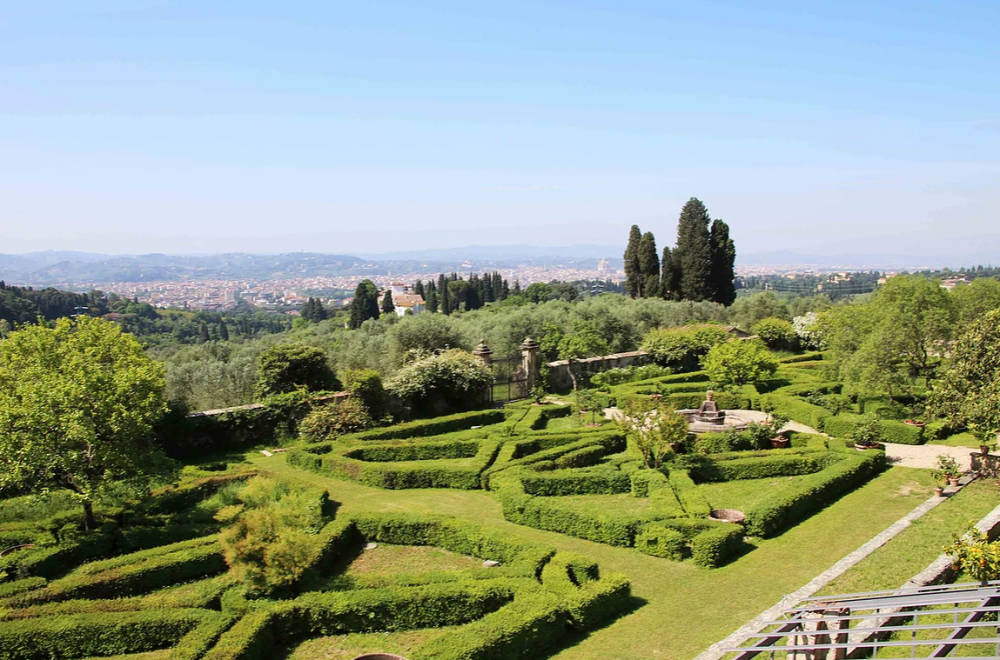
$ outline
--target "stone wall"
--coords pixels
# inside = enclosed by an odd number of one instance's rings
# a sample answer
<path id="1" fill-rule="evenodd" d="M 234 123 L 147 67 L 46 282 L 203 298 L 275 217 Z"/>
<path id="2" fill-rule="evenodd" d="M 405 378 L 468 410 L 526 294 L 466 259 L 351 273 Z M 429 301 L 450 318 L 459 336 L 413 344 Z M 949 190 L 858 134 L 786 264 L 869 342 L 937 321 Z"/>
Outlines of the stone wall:
<path id="1" fill-rule="evenodd" d="M 644 351 L 634 351 L 622 353 L 576 360 L 561 360 L 545 364 L 549 371 L 548 385 L 551 390 L 556 391 L 574 389 L 574 376 L 578 381 L 581 376 L 587 376 L 615 368 L 645 364 L 649 362 L 648 354 Z"/>

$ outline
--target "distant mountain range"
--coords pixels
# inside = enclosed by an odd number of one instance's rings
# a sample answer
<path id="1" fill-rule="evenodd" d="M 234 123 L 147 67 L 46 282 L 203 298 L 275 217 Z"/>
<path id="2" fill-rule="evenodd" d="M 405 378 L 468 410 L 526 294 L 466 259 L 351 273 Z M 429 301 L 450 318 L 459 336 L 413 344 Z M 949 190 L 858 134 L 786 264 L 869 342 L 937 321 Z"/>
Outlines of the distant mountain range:
<path id="1" fill-rule="evenodd" d="M 440 272 L 502 270 L 523 266 L 592 270 L 603 257 L 613 269 L 621 269 L 624 246 L 586 244 L 557 247 L 546 247 L 518 244 L 501 246 L 475 246 L 353 255 L 309 253 L 263 254 L 230 253 L 211 255 L 114 255 L 64 251 L 49 251 L 24 254 L 0 254 L 0 278 L 11 284 L 75 287 L 93 283 L 222 279 L 276 280 L 315 276 L 384 275 L 392 273 L 436 274 Z M 928 257 L 891 254 L 810 255 L 787 251 L 739 254 L 736 266 L 861 270 L 910 270 L 1000 264 L 1000 253 L 993 260 L 980 254 L 957 254 Z"/>

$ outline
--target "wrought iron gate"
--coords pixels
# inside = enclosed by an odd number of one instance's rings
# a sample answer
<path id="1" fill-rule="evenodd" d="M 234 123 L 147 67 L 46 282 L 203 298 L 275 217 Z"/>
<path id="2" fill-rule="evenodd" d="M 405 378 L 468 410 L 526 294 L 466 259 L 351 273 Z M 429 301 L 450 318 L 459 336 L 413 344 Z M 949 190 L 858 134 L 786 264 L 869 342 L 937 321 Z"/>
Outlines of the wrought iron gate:
<path id="1" fill-rule="evenodd" d="M 493 373 L 493 382 L 488 395 L 489 401 L 493 403 L 501 403 L 525 398 L 529 395 L 527 375 L 522 366 L 522 357 L 519 353 L 509 357 L 492 360 L 491 365 Z"/>

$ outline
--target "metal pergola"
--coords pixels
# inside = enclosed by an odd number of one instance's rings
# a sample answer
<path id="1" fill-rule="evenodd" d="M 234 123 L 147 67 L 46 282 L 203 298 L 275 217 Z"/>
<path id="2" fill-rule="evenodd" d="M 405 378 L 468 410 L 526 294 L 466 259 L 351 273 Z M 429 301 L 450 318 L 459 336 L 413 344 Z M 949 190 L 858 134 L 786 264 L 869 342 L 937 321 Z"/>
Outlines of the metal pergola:
<path id="1" fill-rule="evenodd" d="M 779 618 L 762 622 L 761 632 L 745 635 L 740 646 L 722 649 L 725 659 L 748 660 L 764 652 L 772 658 L 798 660 L 837 660 L 849 658 L 877 658 L 881 649 L 883 656 L 925 658 L 960 656 L 968 658 L 998 658 L 1000 652 L 1000 580 L 983 584 L 965 583 L 811 598 L 801 601 L 796 607 L 784 610 Z"/>

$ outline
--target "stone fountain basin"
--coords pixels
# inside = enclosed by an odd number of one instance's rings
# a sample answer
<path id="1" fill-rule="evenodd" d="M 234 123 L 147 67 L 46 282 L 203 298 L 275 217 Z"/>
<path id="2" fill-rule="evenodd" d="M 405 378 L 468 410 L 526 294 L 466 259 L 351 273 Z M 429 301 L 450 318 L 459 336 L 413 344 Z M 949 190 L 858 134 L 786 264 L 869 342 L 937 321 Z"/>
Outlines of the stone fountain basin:
<path id="1" fill-rule="evenodd" d="M 699 411 L 696 409 L 684 409 L 677 411 L 688 419 L 689 427 L 689 431 L 693 433 L 698 433 L 721 432 L 731 428 L 738 430 L 744 430 L 748 427 L 752 420 L 741 416 L 738 411 L 726 410 L 724 418 L 717 421 L 707 421 L 699 420 Z"/>

